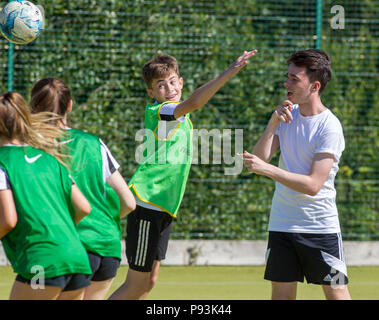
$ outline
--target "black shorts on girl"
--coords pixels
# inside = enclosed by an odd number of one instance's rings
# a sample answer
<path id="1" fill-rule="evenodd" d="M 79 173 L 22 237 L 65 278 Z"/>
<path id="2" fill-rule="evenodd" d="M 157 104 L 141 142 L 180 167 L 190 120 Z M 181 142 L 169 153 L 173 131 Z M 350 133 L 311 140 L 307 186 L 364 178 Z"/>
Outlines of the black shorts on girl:
<path id="1" fill-rule="evenodd" d="M 58 276 L 56 277 L 43 279 L 43 283 L 39 282 L 35 283 L 35 285 L 42 286 L 51 286 L 60 287 L 64 291 L 69 291 L 78 290 L 86 287 L 91 284 L 90 279 L 91 275 L 85 274 L 75 273 L 77 274 L 70 274 Z M 32 280 L 27 279 L 18 274 L 15 280 L 22 283 L 26 283 L 30 285 L 32 284 Z"/>
<path id="2" fill-rule="evenodd" d="M 136 209 L 131 213 L 127 217 L 126 248 L 126 256 L 128 261 L 129 267 L 134 270 L 142 272 L 151 272 L 153 264 L 155 260 L 159 261 L 164 260 L 166 255 L 171 227 L 173 218 L 168 213 L 152 210 L 147 208 L 141 207 L 137 205 Z"/>
<path id="3" fill-rule="evenodd" d="M 91 281 L 103 281 L 111 279 L 115 277 L 120 264 L 120 259 L 113 257 L 104 257 L 92 252 L 87 252 L 89 259 L 90 265 L 92 272 Z"/>

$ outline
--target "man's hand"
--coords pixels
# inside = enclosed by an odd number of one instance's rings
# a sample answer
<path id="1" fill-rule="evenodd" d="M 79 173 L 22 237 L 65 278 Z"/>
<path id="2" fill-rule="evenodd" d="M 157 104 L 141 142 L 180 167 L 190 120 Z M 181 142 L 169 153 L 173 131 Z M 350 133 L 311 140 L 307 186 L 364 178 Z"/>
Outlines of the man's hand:
<path id="1" fill-rule="evenodd" d="M 258 174 L 264 174 L 267 163 L 261 159 L 257 156 L 249 153 L 245 151 L 242 156 L 243 157 L 244 165 L 248 170 L 250 172 Z"/>
<path id="2" fill-rule="evenodd" d="M 273 112 L 273 117 L 277 120 L 281 122 L 283 122 L 289 124 L 293 119 L 291 112 L 292 110 L 292 102 L 289 100 L 284 100 L 282 104 L 277 106 L 277 107 L 274 113 Z"/>

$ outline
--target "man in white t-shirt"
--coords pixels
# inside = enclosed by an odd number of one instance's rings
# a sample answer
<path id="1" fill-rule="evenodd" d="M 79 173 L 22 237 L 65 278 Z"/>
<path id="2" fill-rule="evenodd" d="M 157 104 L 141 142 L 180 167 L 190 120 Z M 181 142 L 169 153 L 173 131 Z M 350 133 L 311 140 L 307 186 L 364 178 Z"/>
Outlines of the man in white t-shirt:
<path id="1" fill-rule="evenodd" d="M 338 170 L 338 164 L 345 146 L 342 127 L 338 119 L 321 101 L 321 93 L 325 88 L 332 74 L 329 56 L 320 50 L 311 49 L 295 52 L 288 60 L 288 68 L 287 79 L 284 84 L 287 91 L 287 99 L 276 108 L 263 134 L 255 146 L 252 154 L 245 151 L 243 155 L 245 167 L 251 172 L 269 177 L 277 183 L 272 202 L 269 224 L 269 237 L 266 258 L 265 279 L 272 281 L 272 299 L 296 299 L 297 282 L 303 282 L 305 277 L 308 283 L 321 284 L 327 299 L 351 299 L 347 286 L 348 281 L 336 204 L 336 191 L 334 185 L 334 180 Z M 279 167 L 269 164 L 274 152 L 280 147 Z"/>

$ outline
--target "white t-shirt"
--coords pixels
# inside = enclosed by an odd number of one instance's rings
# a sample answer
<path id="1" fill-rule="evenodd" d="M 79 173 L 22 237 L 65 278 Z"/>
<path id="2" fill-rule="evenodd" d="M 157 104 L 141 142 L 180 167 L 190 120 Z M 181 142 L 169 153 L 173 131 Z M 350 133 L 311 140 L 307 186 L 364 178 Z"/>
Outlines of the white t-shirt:
<path id="1" fill-rule="evenodd" d="M 334 180 L 339 168 L 338 163 L 345 146 L 342 127 L 336 116 L 328 109 L 317 115 L 305 117 L 301 115 L 298 105 L 294 105 L 292 113 L 293 120 L 290 124 L 280 123 L 275 134 L 279 136 L 281 153 L 279 163 L 279 168 L 295 173 L 308 175 L 316 153 L 329 153 L 333 155 L 335 160 L 326 181 L 317 195 L 312 196 L 295 191 L 277 182 L 272 204 L 269 222 L 269 231 L 295 232 L 306 233 L 340 233 L 340 228 L 336 203 L 336 191 L 334 185 Z"/>

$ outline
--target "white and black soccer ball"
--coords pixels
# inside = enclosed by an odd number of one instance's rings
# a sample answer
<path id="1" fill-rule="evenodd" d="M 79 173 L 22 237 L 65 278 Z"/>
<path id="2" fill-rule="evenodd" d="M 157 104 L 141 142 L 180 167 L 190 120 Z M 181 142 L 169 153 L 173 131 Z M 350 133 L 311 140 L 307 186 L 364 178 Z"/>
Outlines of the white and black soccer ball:
<path id="1" fill-rule="evenodd" d="M 42 30 L 44 25 L 44 16 L 41 7 L 35 5 L 29 1 L 17 1 L 10 1 L 0 12 L 0 31 L 7 40 L 13 43 L 23 45 L 32 42 L 38 37 Z"/>

